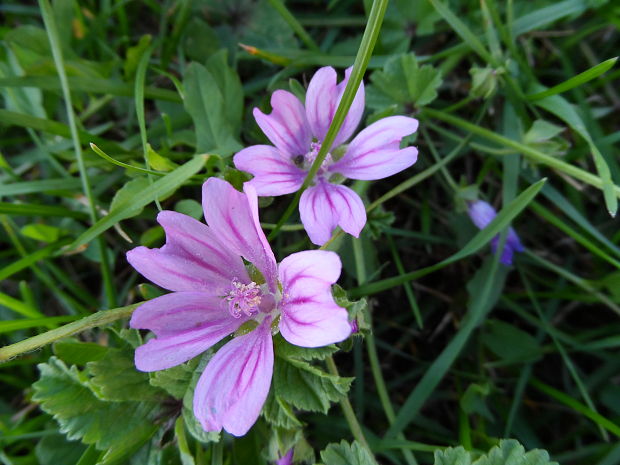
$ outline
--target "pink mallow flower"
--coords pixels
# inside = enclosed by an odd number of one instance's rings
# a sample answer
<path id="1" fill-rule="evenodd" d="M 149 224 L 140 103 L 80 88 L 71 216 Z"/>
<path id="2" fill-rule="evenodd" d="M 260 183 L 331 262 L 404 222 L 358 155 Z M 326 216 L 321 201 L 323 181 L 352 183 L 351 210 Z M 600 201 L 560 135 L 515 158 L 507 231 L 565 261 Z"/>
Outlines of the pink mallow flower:
<path id="1" fill-rule="evenodd" d="M 468 213 L 473 223 L 480 229 L 486 228 L 491 221 L 497 216 L 497 211 L 487 202 L 482 200 L 478 200 L 469 204 Z M 514 252 L 523 252 L 524 248 L 518 236 L 513 228 L 509 227 L 507 236 L 505 246 L 501 253 L 500 262 L 505 265 L 511 265 Z M 491 240 L 491 247 L 493 252 L 496 252 L 499 240 L 499 234 Z"/>
<path id="2" fill-rule="evenodd" d="M 418 126 L 417 119 L 401 116 L 394 116 L 381 119 L 363 130 L 346 146 L 363 116 L 365 95 L 362 83 L 340 130 L 312 185 L 301 195 L 299 208 L 301 220 L 312 242 L 320 246 L 328 241 L 336 226 L 357 237 L 366 223 L 366 214 L 363 202 L 353 190 L 341 184 L 343 177 L 361 180 L 377 180 L 397 173 L 416 163 L 418 150 L 414 147 L 399 148 L 402 138 L 415 132 Z M 274 145 L 257 145 L 248 147 L 235 155 L 234 162 L 238 169 L 251 173 L 254 177 L 249 183 L 255 188 L 259 196 L 277 196 L 295 192 L 301 187 L 308 171 L 320 149 L 348 81 L 351 69 L 346 70 L 345 79 L 337 85 L 337 73 L 332 67 L 322 67 L 315 73 L 309 84 L 304 105 L 297 97 L 288 91 L 276 90 L 271 97 L 272 113 L 268 116 L 255 107 L 253 114 L 258 125 Z"/>
<path id="3" fill-rule="evenodd" d="M 294 449 L 292 448 L 290 449 L 289 449 L 287 453 L 275 462 L 276 465 L 293 465 Z"/>
<path id="4" fill-rule="evenodd" d="M 259 224 L 257 195 L 252 185 L 246 185 L 242 194 L 222 179 L 209 178 L 203 186 L 203 209 L 208 226 L 188 216 L 171 211 L 162 211 L 157 219 L 166 232 L 166 244 L 157 250 L 139 246 L 126 254 L 130 264 L 150 281 L 173 292 L 148 301 L 134 311 L 130 324 L 131 328 L 148 329 L 156 336 L 135 350 L 136 369 L 147 372 L 166 369 L 183 363 L 207 350 L 217 342 L 243 328 L 212 357 L 198 381 L 193 400 L 194 413 L 206 431 L 225 430 L 236 436 L 244 435 L 255 422 L 267 397 L 273 372 L 274 354 L 272 335 L 279 331 L 288 342 L 302 347 L 319 347 L 344 340 L 352 333 L 346 310 L 335 304 L 330 287 L 340 277 L 341 263 L 337 254 L 326 251 L 304 251 L 290 255 L 278 264 Z M 244 260 L 252 264 L 246 267 Z"/>

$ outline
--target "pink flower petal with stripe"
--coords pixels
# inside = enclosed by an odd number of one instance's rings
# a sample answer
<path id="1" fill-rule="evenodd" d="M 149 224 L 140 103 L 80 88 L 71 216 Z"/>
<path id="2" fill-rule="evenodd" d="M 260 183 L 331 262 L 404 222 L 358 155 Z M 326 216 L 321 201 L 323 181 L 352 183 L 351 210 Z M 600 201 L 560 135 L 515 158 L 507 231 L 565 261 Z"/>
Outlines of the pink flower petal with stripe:
<path id="1" fill-rule="evenodd" d="M 363 130 L 353 139 L 343 157 L 329 167 L 329 171 L 339 173 L 351 179 L 370 180 L 382 179 L 404 170 L 416 162 L 418 150 L 414 147 L 399 148 L 402 138 L 417 131 L 418 123 L 417 119 L 401 116 L 394 116 L 381 119 Z"/>
<path id="2" fill-rule="evenodd" d="M 244 194 L 238 191 L 225 181 L 215 178 L 209 178 L 203 185 L 203 194 L 202 203 L 206 221 L 221 243 L 230 251 L 240 255 L 256 266 L 263 276 L 273 292 L 276 288 L 277 271 L 275 258 L 258 220 L 258 202 L 256 192 L 253 187 L 245 183 L 244 188 Z"/>
<path id="3" fill-rule="evenodd" d="M 345 73 L 345 79 L 337 85 L 337 72 L 331 67 L 322 67 L 314 74 L 309 84 L 306 96 L 306 115 L 314 137 L 320 141 L 324 139 L 331 123 L 349 78 L 352 68 L 347 69 Z M 360 122 L 364 110 L 365 94 L 363 83 L 361 83 L 353 102 L 340 130 L 333 144 L 334 148 L 348 140 Z"/>
<path id="4" fill-rule="evenodd" d="M 292 156 L 304 154 L 308 151 L 312 138 L 304 107 L 297 97 L 288 91 L 280 90 L 276 90 L 272 95 L 271 99 L 272 113 L 269 115 L 264 114 L 260 109 L 254 108 L 253 114 L 257 123 L 264 133 L 275 146 L 283 153 Z"/>
<path id="5" fill-rule="evenodd" d="M 195 390 L 193 405 L 196 417 L 206 431 L 219 431 L 223 428 L 229 433 L 235 436 L 243 436 L 257 420 L 270 388 L 274 361 L 273 345 L 270 327 L 272 318 L 267 317 L 257 328 L 248 334 L 235 338 L 222 347 L 209 362 L 199 380 Z"/>
<path id="6" fill-rule="evenodd" d="M 259 196 L 275 196 L 287 194 L 297 191 L 303 183 L 305 172 L 296 166 L 293 162 L 291 156 L 284 154 L 278 149 L 271 146 L 263 145 L 255 145 L 242 150 L 234 156 L 234 163 L 237 169 L 251 173 L 255 177 L 248 183 L 254 187 Z"/>
<path id="7" fill-rule="evenodd" d="M 139 247 L 127 252 L 127 258 L 131 265 L 145 277 L 159 286 L 172 291 L 200 291 L 227 286 L 233 277 L 246 280 L 247 274 L 240 256 L 232 254 L 224 247 L 210 228 L 189 216 L 170 211 L 161 211 L 158 216 L 158 221 L 166 231 L 166 244 L 158 249 L 149 249 L 145 247 Z"/>
<path id="8" fill-rule="evenodd" d="M 366 212 L 362 201 L 358 195 L 348 187 L 333 184 L 320 180 L 317 184 L 303 192 L 299 205 L 301 220 L 310 239 L 315 245 L 321 245 L 329 240 L 335 228 L 339 226 L 346 232 L 357 237 L 366 223 Z"/>
<path id="9" fill-rule="evenodd" d="M 329 251 L 313 250 L 291 254 L 279 264 L 279 275 L 283 290 L 283 299 L 280 307 L 282 312 L 279 327 L 283 337 L 290 343 L 304 347 L 318 347 L 342 341 L 351 334 L 351 327 L 346 310 L 335 303 L 331 291 L 331 285 L 338 280 L 341 270 L 341 263 L 337 254 Z"/>
<path id="10" fill-rule="evenodd" d="M 240 325 L 247 321 L 247 317 L 235 318 L 227 311 L 220 297 L 208 293 L 198 292 L 175 292 L 148 301 L 135 310 L 130 321 L 130 327 L 137 329 L 149 329 L 157 336 L 136 349 L 135 356 L 136 369 L 147 372 L 166 369 L 185 362 L 205 351 L 225 337 L 237 330 Z"/>

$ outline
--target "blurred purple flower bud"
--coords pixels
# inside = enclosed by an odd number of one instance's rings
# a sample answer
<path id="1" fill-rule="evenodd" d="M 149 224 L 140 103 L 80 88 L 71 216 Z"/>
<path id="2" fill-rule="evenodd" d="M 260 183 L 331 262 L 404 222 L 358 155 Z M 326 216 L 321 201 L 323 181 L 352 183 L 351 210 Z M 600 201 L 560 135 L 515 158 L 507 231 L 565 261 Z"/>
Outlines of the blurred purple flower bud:
<path id="1" fill-rule="evenodd" d="M 496 217 L 497 213 L 491 205 L 485 201 L 478 200 L 469 204 L 468 213 L 473 223 L 480 229 L 486 228 L 491 221 Z M 500 262 L 505 265 L 512 265 L 513 252 L 523 252 L 524 248 L 519 238 L 513 228 L 509 227 L 508 233 L 505 245 L 500 258 Z M 497 249 L 499 239 L 499 235 L 493 238 L 491 242 L 491 247 L 494 253 Z"/>
<path id="2" fill-rule="evenodd" d="M 276 461 L 276 465 L 291 465 L 293 464 L 293 460 L 294 450 L 292 447 L 286 454 Z"/>

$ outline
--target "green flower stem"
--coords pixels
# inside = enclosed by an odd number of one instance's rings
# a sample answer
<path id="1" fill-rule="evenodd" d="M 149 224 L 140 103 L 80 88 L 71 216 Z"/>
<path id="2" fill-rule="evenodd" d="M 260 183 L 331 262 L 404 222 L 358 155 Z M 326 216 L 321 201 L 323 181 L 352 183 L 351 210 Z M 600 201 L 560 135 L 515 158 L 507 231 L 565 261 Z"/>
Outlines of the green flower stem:
<path id="1" fill-rule="evenodd" d="M 66 107 L 68 122 L 74 147 L 75 154 L 84 193 L 88 201 L 90 219 L 93 224 L 97 221 L 96 207 L 85 164 L 78 130 L 73 107 L 72 100 L 63 58 L 62 51 L 54 16 L 49 0 L 38 0 L 51 48 L 54 61 L 58 74 Z M 101 268 L 107 304 L 112 306 L 116 304 L 116 295 L 106 246 L 102 237 L 97 238 L 100 252 Z"/>
<path id="2" fill-rule="evenodd" d="M 369 324 L 371 329 L 364 339 L 366 344 L 371 370 L 379 398 L 385 414 L 391 426 L 396 417 L 390 399 L 380 365 L 372 327 L 372 319 L 368 311 Z M 367 277 L 362 246 L 362 241 L 359 239 L 352 239 L 355 262 L 357 280 L 359 285 L 366 283 Z M 418 465 L 413 453 L 406 448 L 400 448 L 408 465 Z M 402 433 L 398 433 L 397 439 L 402 440 L 406 439 Z"/>
<path id="3" fill-rule="evenodd" d="M 301 187 L 268 237 L 269 240 L 273 239 L 279 232 L 282 226 L 289 218 L 297 207 L 302 193 L 311 185 L 321 165 L 325 159 L 342 125 L 359 87 L 371 56 L 381 27 L 387 6 L 389 0 L 375 0 L 370 11 L 368 22 L 357 54 L 349 80 L 324 140 L 318 153 Z"/>
<path id="4" fill-rule="evenodd" d="M 346 420 L 355 439 L 367 449 L 370 453 L 374 455 L 367 441 L 360 425 L 356 417 L 352 406 L 348 398 L 345 395 L 340 402 Z M 326 357 L 326 363 L 329 373 L 335 376 L 340 376 L 334 360 L 332 356 Z"/>
<path id="5" fill-rule="evenodd" d="M 92 328 L 106 325 L 117 320 L 129 317 L 142 302 L 127 306 L 98 312 L 79 320 L 16 343 L 0 348 L 0 364 L 24 353 L 38 349 L 57 340 L 65 338 Z"/>
<path id="6" fill-rule="evenodd" d="M 304 28 L 291 13 L 285 5 L 282 0 L 268 0 L 272 7 L 277 11 L 309 49 L 315 52 L 319 52 L 320 50 L 318 46 Z"/>
<path id="7" fill-rule="evenodd" d="M 576 179 L 602 190 L 603 184 L 601 178 L 588 172 L 554 157 L 545 154 L 533 148 L 511 139 L 505 137 L 494 132 L 471 123 L 465 120 L 435 109 L 425 108 L 422 115 L 437 119 L 457 126 L 469 132 L 480 136 L 504 146 L 513 149 L 522 154 L 531 161 L 542 164 L 571 176 Z M 620 198 L 620 187 L 614 185 L 613 189 L 616 196 Z"/>

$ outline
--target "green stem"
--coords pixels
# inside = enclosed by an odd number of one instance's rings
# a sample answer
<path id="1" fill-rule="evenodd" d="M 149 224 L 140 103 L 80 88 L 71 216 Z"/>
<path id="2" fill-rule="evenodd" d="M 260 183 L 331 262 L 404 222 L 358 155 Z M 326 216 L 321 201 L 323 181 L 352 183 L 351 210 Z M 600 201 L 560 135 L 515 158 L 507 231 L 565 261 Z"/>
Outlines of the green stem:
<path id="1" fill-rule="evenodd" d="M 387 6 L 389 0 L 375 0 L 370 11 L 368 22 L 347 84 L 344 92 L 320 149 L 301 187 L 268 237 L 269 241 L 279 233 L 281 227 L 289 218 L 297 207 L 302 193 L 309 187 L 330 150 L 333 143 L 342 125 L 359 87 L 371 56 L 381 27 Z"/>
<path id="2" fill-rule="evenodd" d="M 551 168 L 556 169 L 574 178 L 598 188 L 602 190 L 603 183 L 601 178 L 559 159 L 545 154 L 528 146 L 471 123 L 465 120 L 435 109 L 425 108 L 423 111 L 423 115 L 438 119 L 462 128 L 469 132 L 475 134 L 502 145 L 513 149 L 522 154 L 531 161 L 543 164 Z M 620 187 L 614 185 L 614 192 L 620 199 Z"/>
<path id="3" fill-rule="evenodd" d="M 58 74 L 66 107 L 68 122 L 73 143 L 77 163 L 80 174 L 84 194 L 88 200 L 90 220 L 94 224 L 97 220 L 96 208 L 85 164 L 75 116 L 73 109 L 72 100 L 63 58 L 62 51 L 54 16 L 49 0 L 38 0 L 50 44 L 54 61 Z M 115 305 L 116 297 L 112 275 L 107 253 L 107 248 L 102 237 L 97 239 L 100 251 L 101 269 L 104 285 L 104 289 L 108 305 Z"/>
<path id="4" fill-rule="evenodd" d="M 7 361 L 17 356 L 40 348 L 55 341 L 81 332 L 91 328 L 105 325 L 117 320 L 129 317 L 132 313 L 142 302 L 127 306 L 98 312 L 79 320 L 13 344 L 0 348 L 0 363 Z"/>
<path id="5" fill-rule="evenodd" d="M 361 427 L 356 417 L 352 406 L 348 398 L 346 396 L 341 399 L 340 404 L 350 429 L 355 439 L 373 455 L 372 451 L 369 446 Z M 329 373 L 339 377 L 340 375 L 332 356 L 326 357 L 326 363 Z"/>

